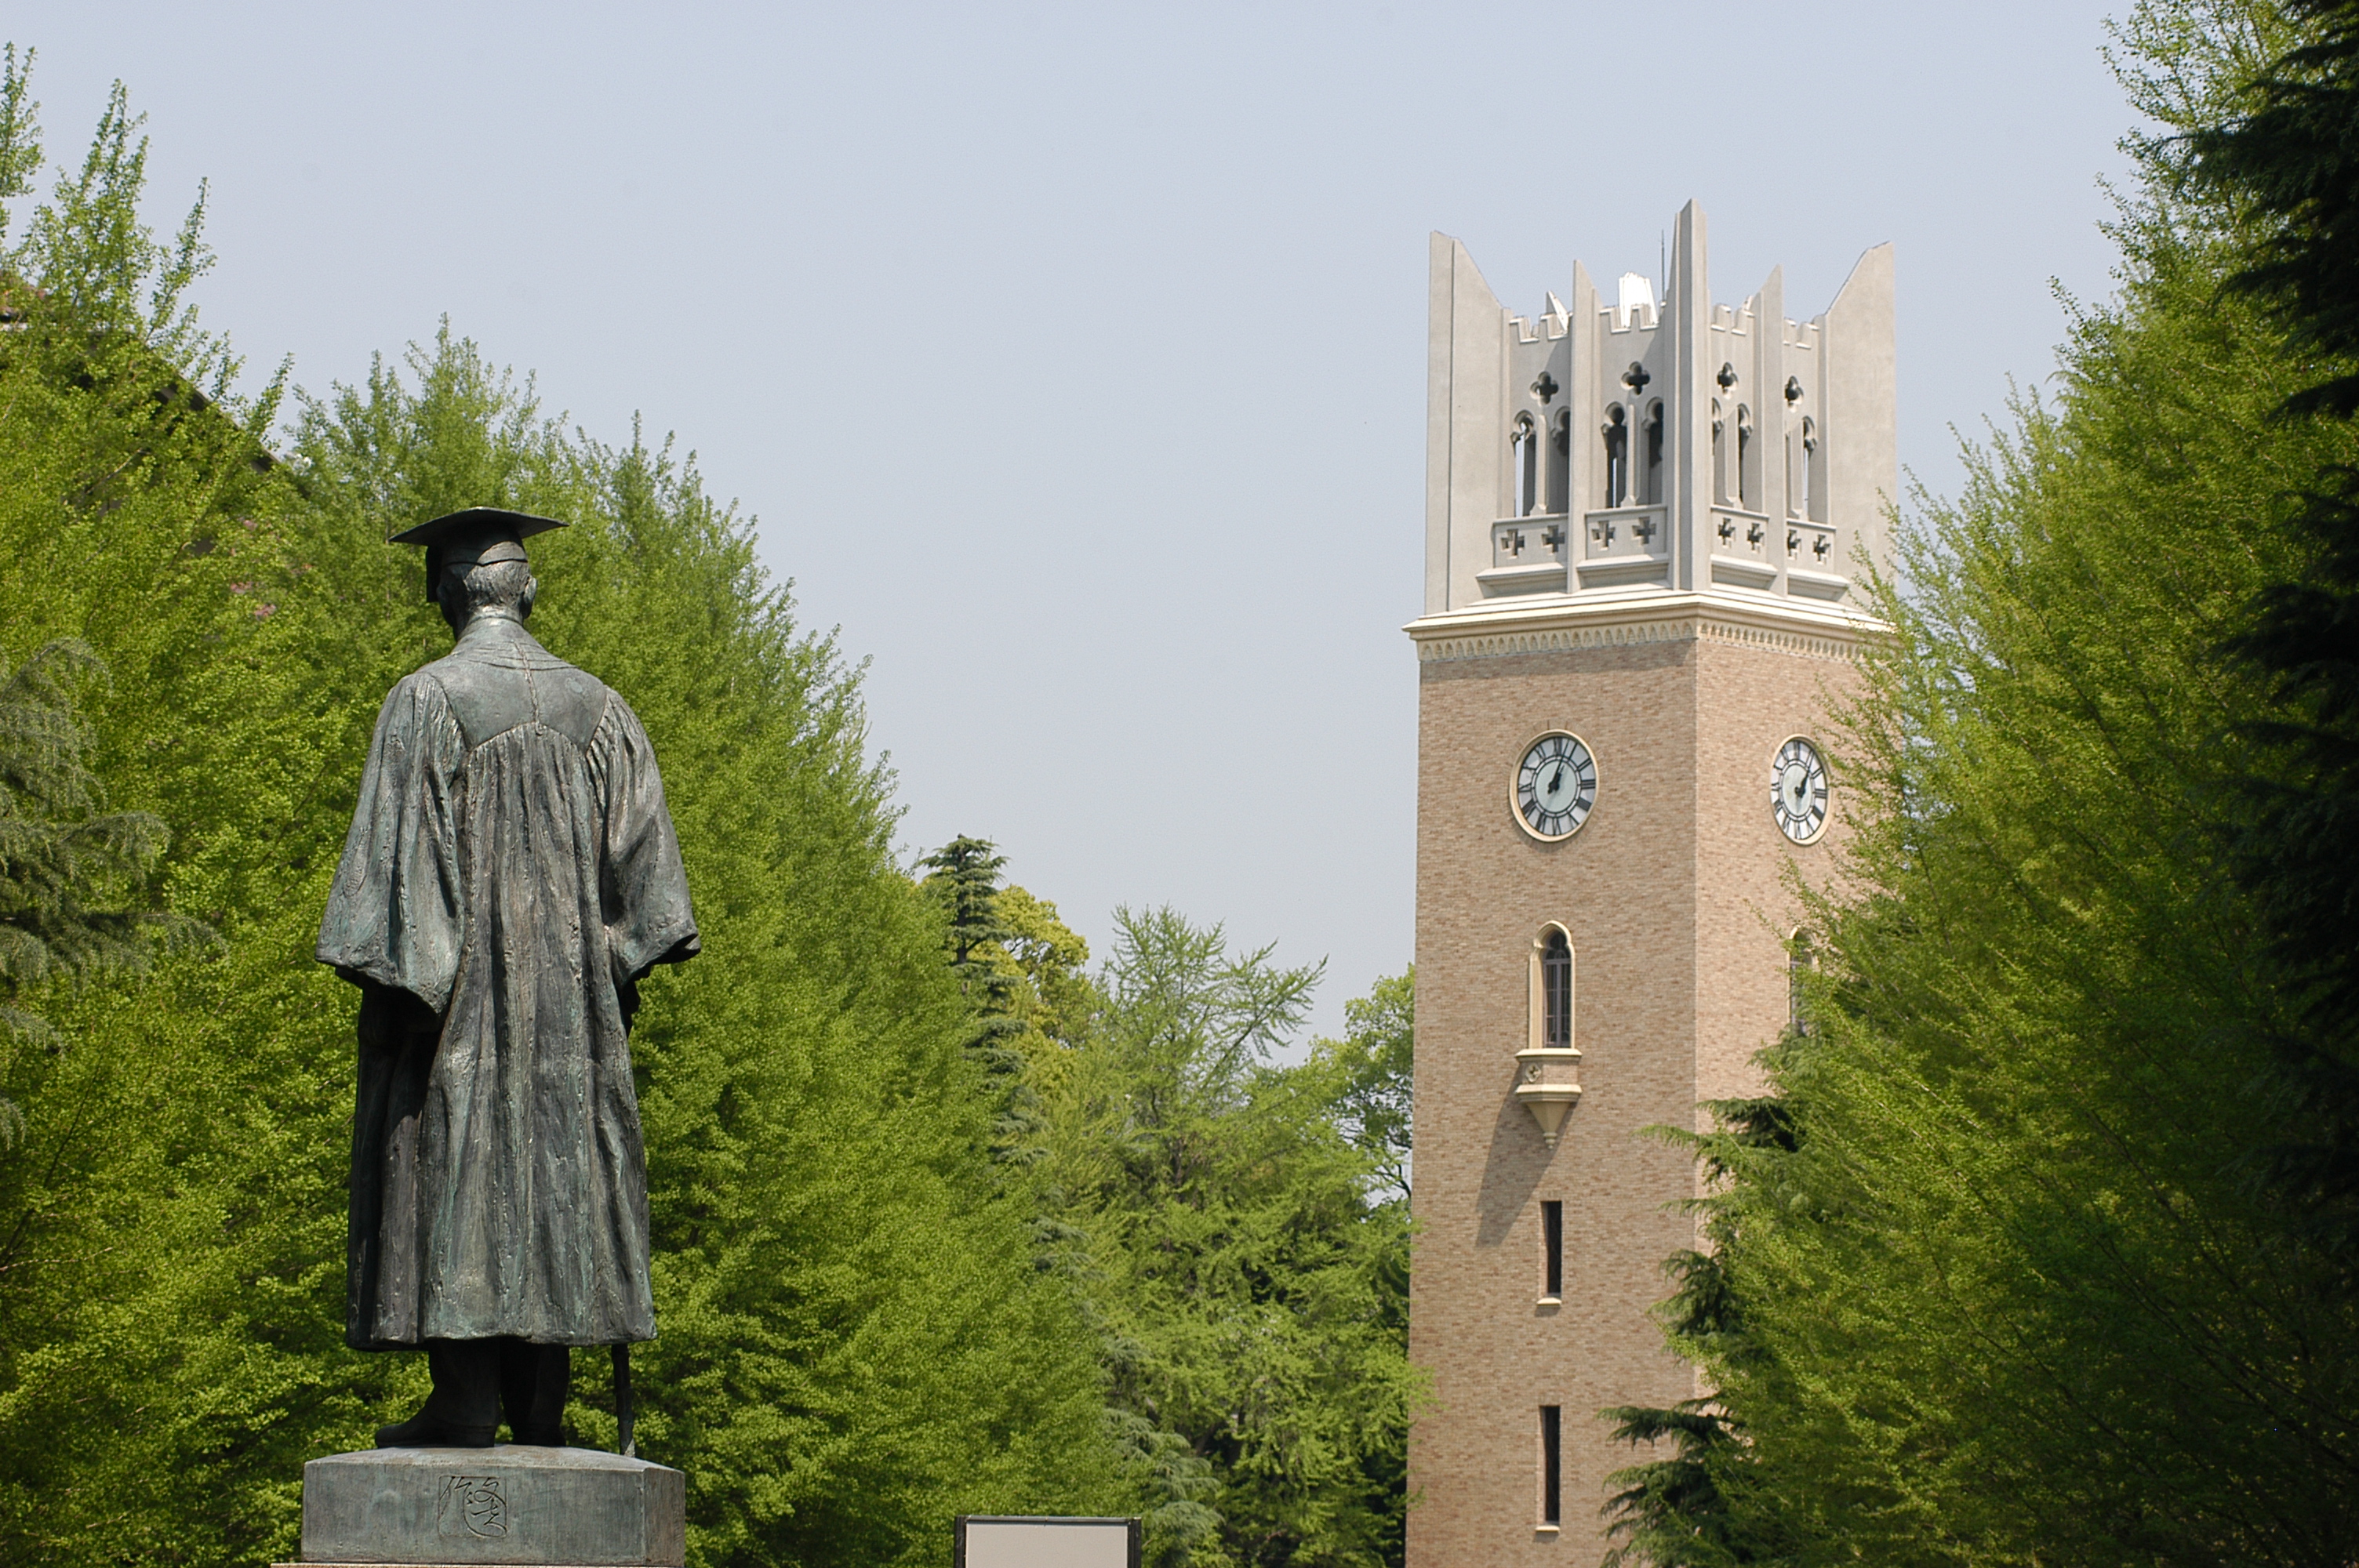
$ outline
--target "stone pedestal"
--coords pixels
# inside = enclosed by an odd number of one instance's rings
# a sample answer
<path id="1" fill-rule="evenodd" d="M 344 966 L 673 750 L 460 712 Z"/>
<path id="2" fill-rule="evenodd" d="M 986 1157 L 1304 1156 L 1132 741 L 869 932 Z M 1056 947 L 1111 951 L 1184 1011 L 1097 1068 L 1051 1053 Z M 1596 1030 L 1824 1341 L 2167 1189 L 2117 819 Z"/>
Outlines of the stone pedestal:
<path id="1" fill-rule="evenodd" d="M 372 1449 L 310 1461 L 305 1465 L 300 1563 L 280 1568 L 400 1564 L 417 1568 L 678 1568 L 684 1563 L 684 1475 L 661 1465 L 589 1449 L 504 1445 L 492 1448 Z"/>

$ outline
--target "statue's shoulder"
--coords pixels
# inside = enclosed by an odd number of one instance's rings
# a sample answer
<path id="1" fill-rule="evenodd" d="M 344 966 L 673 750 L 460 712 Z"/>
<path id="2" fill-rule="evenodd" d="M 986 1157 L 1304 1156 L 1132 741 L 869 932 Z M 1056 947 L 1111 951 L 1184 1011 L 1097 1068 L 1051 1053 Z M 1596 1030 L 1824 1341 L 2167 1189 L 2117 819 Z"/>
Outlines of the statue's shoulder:
<path id="1" fill-rule="evenodd" d="M 438 666 L 448 663 L 447 658 L 430 663 L 401 677 L 389 691 L 384 704 L 383 714 L 386 719 L 397 714 L 415 716 L 422 710 L 442 710 L 448 708 L 448 689 L 438 673 Z"/>
<path id="2" fill-rule="evenodd" d="M 536 680 L 541 688 L 540 708 L 542 721 L 572 738 L 587 750 L 611 709 L 622 700 L 595 676 L 574 666 L 552 660 L 553 668 L 545 676 L 536 670 Z"/>
<path id="3" fill-rule="evenodd" d="M 481 667 L 453 653 L 429 662 L 405 677 L 395 688 L 397 697 L 404 697 L 417 709 L 440 709 L 456 714 L 470 694 L 483 687 L 484 673 Z"/>
<path id="4" fill-rule="evenodd" d="M 519 625 L 504 622 L 464 636 L 451 654 L 417 672 L 440 686 L 466 737 L 469 749 L 527 722 L 534 722 L 569 737 L 577 746 L 587 748 L 604 715 L 611 693 L 598 678 L 552 654 Z"/>

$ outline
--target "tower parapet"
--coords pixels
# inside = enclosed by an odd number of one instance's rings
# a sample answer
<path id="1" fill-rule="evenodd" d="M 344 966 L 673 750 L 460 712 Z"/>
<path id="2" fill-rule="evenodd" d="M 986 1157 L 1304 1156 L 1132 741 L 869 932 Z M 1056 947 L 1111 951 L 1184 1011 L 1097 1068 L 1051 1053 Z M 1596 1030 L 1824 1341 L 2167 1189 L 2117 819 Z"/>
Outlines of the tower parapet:
<path id="1" fill-rule="evenodd" d="M 1897 494 L 1892 247 L 1867 250 L 1826 312 L 1806 322 L 1788 319 L 1780 269 L 1739 305 L 1712 305 L 1707 279 L 1704 214 L 1692 200 L 1677 216 L 1663 299 L 1650 277 L 1625 272 L 1607 296 L 1576 263 L 1568 304 L 1551 292 L 1536 318 L 1513 314 L 1498 301 L 1461 242 L 1436 232 L 1431 241 L 1426 617 L 1685 594 L 1861 616 L 1864 567 L 1886 557 L 1886 511 Z"/>

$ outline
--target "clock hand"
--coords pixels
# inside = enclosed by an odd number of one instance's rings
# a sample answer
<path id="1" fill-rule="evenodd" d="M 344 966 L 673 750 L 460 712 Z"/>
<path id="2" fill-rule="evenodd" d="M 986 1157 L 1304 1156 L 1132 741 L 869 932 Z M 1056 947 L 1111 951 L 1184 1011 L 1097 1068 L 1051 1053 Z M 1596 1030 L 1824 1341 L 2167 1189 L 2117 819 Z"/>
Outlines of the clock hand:
<path id="1" fill-rule="evenodd" d="M 1548 793 L 1551 797 L 1558 794 L 1562 782 L 1563 771 L 1560 763 L 1551 776 L 1548 788 Z"/>

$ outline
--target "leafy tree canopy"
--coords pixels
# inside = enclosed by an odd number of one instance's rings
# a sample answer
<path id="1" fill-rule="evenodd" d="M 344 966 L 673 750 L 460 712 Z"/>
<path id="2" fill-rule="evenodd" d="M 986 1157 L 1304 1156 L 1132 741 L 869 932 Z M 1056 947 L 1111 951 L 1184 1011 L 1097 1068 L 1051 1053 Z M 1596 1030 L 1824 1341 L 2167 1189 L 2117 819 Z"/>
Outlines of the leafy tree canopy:
<path id="1" fill-rule="evenodd" d="M 2300 853 L 2316 859 L 2318 891 L 2347 871 L 2333 837 L 2253 831 L 2254 784 L 2269 776 L 2331 815 L 2345 786 L 2300 740 L 2254 747 L 2318 696 L 2280 683 L 2266 659 L 2225 659 L 2273 584 L 2321 581 L 2316 506 L 2359 454 L 2349 422 L 2299 412 L 2332 365 L 2323 338 L 2290 333 L 2281 300 L 2240 281 L 2278 258 L 2267 205 L 2187 180 L 2183 151 L 2267 101 L 2267 70 L 2323 81 L 2342 66 L 2297 52 L 2338 27 L 2320 7 L 2148 0 L 2119 27 L 2116 60 L 2135 106 L 2158 123 L 2112 230 L 2121 252 L 2114 299 L 2075 306 L 2055 399 L 2021 398 L 1951 500 L 1919 494 L 1901 533 L 1899 582 L 1877 589 L 1892 633 L 1872 649 L 1838 749 L 1854 827 L 1838 884 L 1814 899 L 1810 1030 L 1768 1050 L 1769 1098 L 1723 1108 L 1719 1130 L 1695 1141 L 1709 1178 L 1702 1252 L 1674 1261 L 1673 1343 L 1701 1366 L 1715 1396 L 1677 1411 L 1609 1411 L 1627 1437 L 1669 1444 L 1625 1476 L 1618 1522 L 1634 1554 L 1658 1563 L 2320 1563 L 2347 1561 L 2359 1520 L 2348 1478 L 2359 1444 L 2359 1298 L 2308 1206 L 2254 1173 L 2273 1148 L 2336 1148 L 2340 1110 L 2332 1097 L 2288 1092 L 2288 1065 L 2335 1060 L 2328 996 L 2351 929 L 2334 909 L 2277 880 Z M 2294 918 L 2319 922 L 2309 955 L 2287 944 Z"/>
<path id="2" fill-rule="evenodd" d="M 116 813 L 115 878 L 153 866 L 157 892 L 82 903 L 107 916 L 165 909 L 212 925 L 222 949 L 159 955 L 146 986 L 92 984 L 41 999 L 60 1050 L 0 1042 L 0 1090 L 23 1111 L 23 1143 L 0 1167 L 0 1559 L 64 1563 L 270 1562 L 293 1556 L 303 1459 L 364 1444 L 375 1419 L 420 1390 L 418 1357 L 350 1353 L 339 1336 L 353 993 L 310 957 L 377 702 L 395 679 L 449 644 L 391 531 L 462 503 L 525 506 L 576 523 L 536 549 L 537 635 L 629 695 L 657 741 L 707 943 L 698 962 L 649 982 L 635 1041 L 647 1133 L 661 1338 L 640 1355 L 640 1447 L 690 1475 L 691 1550 L 698 1563 L 939 1562 L 956 1511 L 1093 1511 L 1127 1506 L 1092 1343 L 1066 1282 L 1035 1268 L 1027 1208 L 996 1193 L 987 1110 L 958 984 L 939 961 L 942 920 L 892 860 L 886 778 L 864 753 L 857 672 L 756 566 L 749 524 L 705 495 L 692 461 L 640 440 L 607 447 L 540 411 L 533 392 L 448 330 L 353 385 L 300 401 L 285 452 L 262 449 L 277 401 L 228 397 L 226 347 L 199 333 L 180 295 L 202 260 L 199 211 L 168 243 L 138 222 L 144 146 L 119 92 L 83 165 L 26 212 L 38 155 L 23 62 L 11 53 L 0 121 L 10 245 L 0 264 L 11 324 L 0 357 L 0 657 L 28 692 L 61 638 L 91 649 L 109 677 L 16 727 L 84 725 L 78 757 L 108 797 L 17 790 L 13 844 L 92 845 Z M 604 1379 L 587 1365 L 571 1422 L 591 1443 L 613 1440 Z"/>
<path id="3" fill-rule="evenodd" d="M 1115 1431 L 1166 1500 L 1147 1515 L 1158 1562 L 1207 1564 L 1368 1564 L 1400 1561 L 1407 1423 L 1423 1386 L 1406 1360 L 1408 1213 L 1393 1146 L 1364 1108 L 1400 1104 L 1407 1092 L 1406 978 L 1379 982 L 1375 999 L 1353 1004 L 1353 1039 L 1314 1045 L 1308 1062 L 1279 1066 L 1272 1057 L 1299 1029 L 1320 968 L 1278 967 L 1268 949 L 1232 951 L 1223 931 L 1161 909 L 1120 911 L 1095 1027 L 1044 1075 L 1043 1185 L 1064 1240 L 1060 1264 L 1074 1277 L 1101 1339 Z"/>

